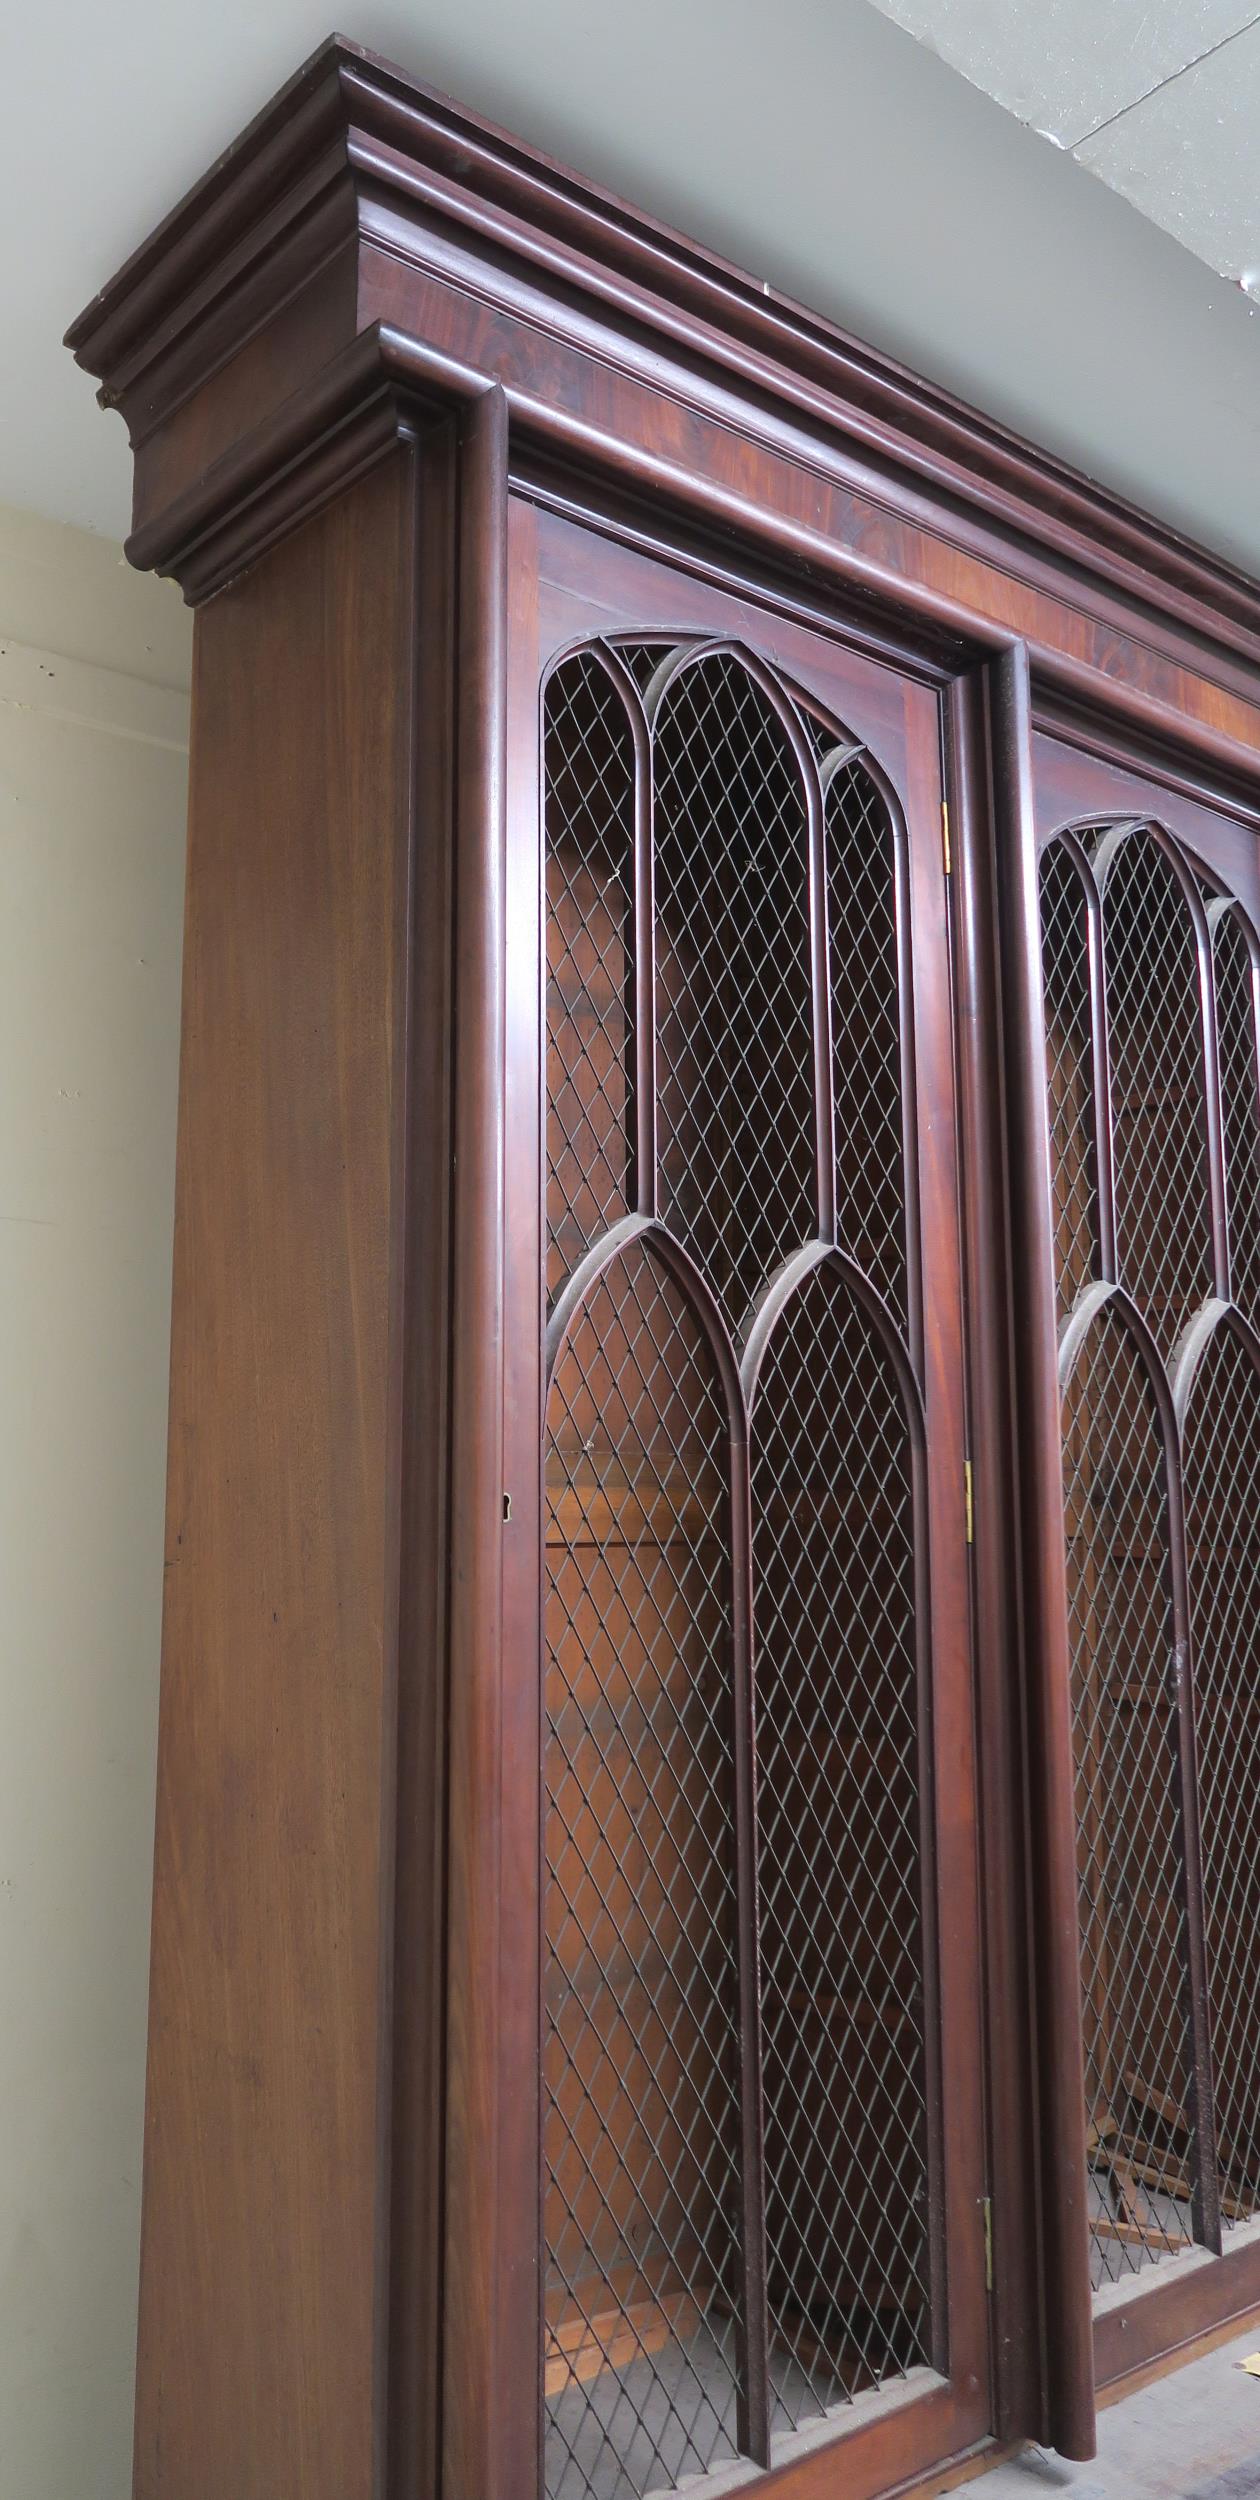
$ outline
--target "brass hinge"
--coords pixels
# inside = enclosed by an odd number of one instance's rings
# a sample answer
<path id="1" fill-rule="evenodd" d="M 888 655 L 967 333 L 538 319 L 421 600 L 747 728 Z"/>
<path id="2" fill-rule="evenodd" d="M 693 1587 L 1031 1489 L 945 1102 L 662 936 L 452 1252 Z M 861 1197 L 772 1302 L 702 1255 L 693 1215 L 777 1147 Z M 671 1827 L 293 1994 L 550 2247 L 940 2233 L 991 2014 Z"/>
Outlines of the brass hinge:
<path id="1" fill-rule="evenodd" d="M 941 805 L 942 846 L 943 850 L 943 867 L 945 876 L 950 877 L 952 869 L 951 842 L 948 803 L 943 798 Z"/>
<path id="2" fill-rule="evenodd" d="M 993 2289 L 993 2251 L 991 2199 L 987 2196 L 981 2200 L 984 2236 L 985 2280 L 986 2292 L 991 2294 Z"/>
<path id="3" fill-rule="evenodd" d="M 973 1471 L 971 1459 L 964 1460 L 965 1527 L 966 1541 L 970 1546 L 974 1541 Z"/>

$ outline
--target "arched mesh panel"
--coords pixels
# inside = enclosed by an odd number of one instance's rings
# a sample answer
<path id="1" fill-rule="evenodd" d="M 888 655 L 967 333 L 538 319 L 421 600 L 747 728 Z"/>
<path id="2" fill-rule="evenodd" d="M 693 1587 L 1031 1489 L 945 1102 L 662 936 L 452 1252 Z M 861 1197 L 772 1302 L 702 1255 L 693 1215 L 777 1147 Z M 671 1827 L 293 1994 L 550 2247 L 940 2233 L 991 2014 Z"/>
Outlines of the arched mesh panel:
<path id="1" fill-rule="evenodd" d="M 817 1268 L 781 1315 L 762 1369 L 753 1416 L 752 1462 L 766 2151 L 767 2248 L 776 2421 L 792 2427 L 927 2358 L 927 2174 L 914 1497 L 909 1429 L 898 1376 L 836 1265 Z"/>
<path id="2" fill-rule="evenodd" d="M 1199 1762 L 1199 1800 L 1205 1925 L 1222 2223 L 1226 2231 L 1260 2211 L 1260 1781 L 1260 1381 L 1248 1350 L 1229 1326 L 1218 1327 L 1194 1377 L 1184 1428 L 1184 1489 Z"/>
<path id="3" fill-rule="evenodd" d="M 1094 1054 L 1092 1041 L 1088 907 L 1085 889 L 1076 865 L 1062 844 L 1052 843 L 1044 853 L 1039 877 L 1056 1278 L 1061 1313 L 1069 1309 L 1077 1293 L 1098 1274 L 1098 1213 L 1094 1126 Z"/>
<path id="4" fill-rule="evenodd" d="M 1186 2000 L 1187 1947 L 1178 1779 L 1177 1707 L 1168 1533 L 1167 1461 L 1157 1399 L 1136 1341 L 1115 1309 L 1107 1307 L 1095 1321 L 1064 1394 L 1064 1482 L 1087 2123 L 1092 2187 L 1091 2233 L 1096 2284 L 1121 2279 L 1184 2245 L 1189 2235 L 1190 2055 Z"/>
<path id="5" fill-rule="evenodd" d="M 580 1256 L 630 1205 L 634 1119 L 633 944 L 634 744 L 625 705 L 598 657 L 584 651 L 559 664 L 548 680 L 544 701 L 547 1034 L 548 1290 L 552 1299 Z"/>
<path id="6" fill-rule="evenodd" d="M 544 2164 L 546 2479 L 547 2500 L 671 2490 L 678 2479 L 735 2453 L 738 2149 L 728 1417 L 709 1344 L 676 1285 L 641 1246 L 617 1258 L 589 1295 L 556 1363 L 546 1430 Z"/>
<path id="7" fill-rule="evenodd" d="M 815 1231 L 817 1202 L 808 901 L 808 820 L 802 770 L 771 702 L 737 658 L 721 653 L 687 668 L 666 691 L 654 730 L 659 1174 L 661 1217 L 701 1265 L 735 1330 L 781 1258 Z"/>
<path id="8" fill-rule="evenodd" d="M 1248 940 L 1234 911 L 1214 916 L 1213 948 L 1222 1121 L 1225 1147 L 1232 1300 L 1254 1321 L 1260 1319 L 1260 1061 L 1257 1044 L 1256 979 Z"/>
<path id="9" fill-rule="evenodd" d="M 868 768 L 857 758 L 837 769 L 827 786 L 824 817 L 827 867 L 838 1237 L 855 1261 L 880 1288 L 903 1326 L 907 1315 L 903 1118 L 903 1059 L 901 1031 L 895 833 L 888 804 Z"/>
<path id="10" fill-rule="evenodd" d="M 917 1459 L 899 1371 L 834 1257 L 796 1291 L 762 1360 L 751 1505 L 735 1354 L 776 1270 L 835 1213 L 839 1240 L 908 1337 L 907 1098 L 898 819 L 859 753 L 834 766 L 836 727 L 731 649 L 689 659 L 652 633 L 616 645 L 646 705 L 642 721 L 593 648 L 555 671 L 545 696 L 548 953 L 548 1279 L 552 1305 L 585 1252 L 629 1210 L 650 1212 L 652 1176 L 635 1165 L 655 1130 L 658 1226 L 616 1257 L 589 1290 L 556 1361 L 546 1420 L 543 2228 L 546 2500 L 633 2500 L 771 2453 L 808 2424 L 937 2356 L 929 2290 L 928 2087 L 920 1815 Z M 749 1687 L 748 1589 L 761 1650 L 759 1733 Z M 635 965 L 636 937 L 650 896 L 653 960 Z M 633 1023 L 654 994 L 653 1049 Z"/>
<path id="11" fill-rule="evenodd" d="M 1166 1354 L 1194 1310 L 1212 1290 L 1200 971 L 1194 926 L 1185 894 L 1166 856 L 1152 836 L 1140 831 L 1125 838 L 1106 875 L 1103 904 L 1119 1276 Z"/>

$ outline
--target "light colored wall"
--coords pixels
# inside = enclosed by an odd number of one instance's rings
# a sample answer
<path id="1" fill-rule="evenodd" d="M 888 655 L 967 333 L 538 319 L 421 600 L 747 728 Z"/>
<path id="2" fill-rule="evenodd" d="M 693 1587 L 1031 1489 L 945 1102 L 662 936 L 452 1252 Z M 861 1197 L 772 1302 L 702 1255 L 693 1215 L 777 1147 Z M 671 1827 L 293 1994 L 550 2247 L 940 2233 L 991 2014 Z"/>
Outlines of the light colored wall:
<path id="1" fill-rule="evenodd" d="M 164 1479 L 190 631 L 178 592 L 130 574 L 113 543 L 0 507 L 0 2500 L 124 2500 L 129 2488 Z"/>

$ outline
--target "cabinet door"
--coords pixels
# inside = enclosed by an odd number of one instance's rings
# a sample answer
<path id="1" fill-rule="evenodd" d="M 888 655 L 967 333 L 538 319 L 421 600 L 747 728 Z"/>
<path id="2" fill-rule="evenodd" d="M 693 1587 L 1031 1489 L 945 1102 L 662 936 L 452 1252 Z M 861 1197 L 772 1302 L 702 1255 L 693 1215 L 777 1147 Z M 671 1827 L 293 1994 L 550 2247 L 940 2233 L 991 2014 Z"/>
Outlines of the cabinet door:
<path id="1" fill-rule="evenodd" d="M 508 1231 L 514 1294 L 506 1434 L 513 1508 L 504 1561 L 519 1782 L 507 1804 L 509 1996 L 534 2053 L 512 2125 L 519 2174 L 504 2184 L 507 2386 L 530 2386 L 544 2500 L 724 2489 L 761 2467 L 794 2494 L 830 2488 L 842 2439 L 846 2490 L 859 2500 L 973 2444 L 989 2428 L 974 1751 L 953 1059 L 937 693 L 820 633 L 521 503 L 513 517 L 508 811 Z"/>
<path id="2" fill-rule="evenodd" d="M 1076 1804 L 1086 2132 L 1098 2374 L 1105 2381 L 1260 2297 L 1260 1886 L 1254 1842 L 1260 1791 L 1256 1593 L 1260 1590 L 1260 1192 L 1260 879 L 1253 826 L 1041 739 L 1037 759 L 1048 1118 L 1060 1325 L 1065 1537 Z"/>

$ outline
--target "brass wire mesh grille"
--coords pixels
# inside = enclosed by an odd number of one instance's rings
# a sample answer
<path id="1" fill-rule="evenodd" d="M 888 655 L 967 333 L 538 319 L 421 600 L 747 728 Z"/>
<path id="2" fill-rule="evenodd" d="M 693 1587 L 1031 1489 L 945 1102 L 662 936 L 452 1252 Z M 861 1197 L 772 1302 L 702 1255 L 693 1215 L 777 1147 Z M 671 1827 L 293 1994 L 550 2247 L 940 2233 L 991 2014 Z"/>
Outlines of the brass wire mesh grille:
<path id="1" fill-rule="evenodd" d="M 1260 2210 L 1260 1776 L 1260 1382 L 1251 1353 L 1228 1324 L 1215 1332 L 1193 1381 L 1184 1428 L 1184 1481 L 1199 1755 L 1199 1801 L 1218 2161 L 1223 2229 L 1227 2232 Z"/>
<path id="2" fill-rule="evenodd" d="M 590 653 L 577 653 L 551 673 L 545 696 L 544 759 L 546 821 L 548 1286 L 552 1298 L 582 1253 L 627 1207 L 631 1185 L 631 1144 L 634 1116 L 632 926 L 635 755 L 625 706 L 603 667 Z"/>
<path id="3" fill-rule="evenodd" d="M 1088 1172 L 1093 1190 L 1092 1269 L 1112 1295 L 1097 1312 L 1064 1394 L 1065 1498 L 1077 1756 L 1078 1841 L 1096 2281 L 1117 2280 L 1197 2238 L 1217 2247 L 1217 2204 L 1224 2229 L 1256 2211 L 1260 1970 L 1244 1935 L 1260 1906 L 1248 1893 L 1260 1752 L 1248 1735 L 1259 1561 L 1251 1534 L 1260 1480 L 1259 1403 L 1249 1355 L 1224 1310 L 1224 1238 L 1211 1140 L 1221 1140 L 1233 1299 L 1247 1307 L 1260 1283 L 1260 1104 L 1253 963 L 1238 910 L 1167 837 L 1139 825 L 1078 835 L 1092 866 L 1076 872 L 1063 844 L 1051 843 L 1041 867 L 1051 1154 L 1061 1308 L 1068 1309 L 1085 1283 L 1079 1217 Z M 1092 873 L 1101 891 L 1107 1046 L 1104 1066 L 1095 1065 L 1085 891 Z M 1151 1330 L 1164 1368 L 1163 1400 L 1125 1321 L 1116 1277 Z M 1089 1155 L 1111 1129 L 1115 1264 Z M 1176 1623 L 1189 1626 L 1181 1677 L 1170 1667 Z M 1217 1099 L 1207 1095 L 1214 1028 Z"/>
<path id="4" fill-rule="evenodd" d="M 1064 1494 L 1074 1741 L 1086 2098 L 1094 2197 L 1090 2223 L 1096 2284 L 1114 2281 L 1156 2262 L 1187 2237 L 1186 2174 L 1195 2157 L 1186 2122 L 1169 2145 L 1166 2112 L 1188 2113 L 1191 2064 L 1185 2002 L 1186 1928 L 1177 1773 L 1177 1732 L 1164 1447 L 1152 1382 L 1127 1325 L 1110 1307 L 1096 1319 L 1064 1398 Z M 1143 2153 L 1138 2176 L 1128 2156 L 1139 2128 Z"/>
<path id="5" fill-rule="evenodd" d="M 658 639 L 623 641 L 616 645 L 619 655 L 630 671 L 641 692 L 645 691 L 653 675 L 663 659 L 669 655 L 671 645 L 667 636 Z"/>
<path id="6" fill-rule="evenodd" d="M 555 1357 L 546 1413 L 543 2461 L 547 2500 L 634 2500 L 759 2449 L 754 2398 L 760 2370 L 771 2442 L 908 2370 L 928 2352 L 926 2144 L 915 1547 L 910 1433 L 897 1369 L 831 1263 L 788 1300 L 761 1362 L 760 1449 L 749 1485 L 735 1354 L 782 1258 L 817 1235 L 826 1089 L 836 1128 L 837 1234 L 909 1332 L 897 839 L 887 801 L 856 753 L 823 790 L 818 767 L 842 733 L 811 713 L 799 753 L 765 686 L 734 652 L 714 651 L 654 684 L 669 646 L 648 635 L 615 646 L 647 706 L 632 734 L 633 705 L 589 649 L 553 671 L 544 701 L 547 988 L 548 1285 L 553 1306 L 576 1262 L 623 1214 L 652 1206 L 651 1173 L 635 1170 L 635 1140 L 656 1133 L 658 1216 L 598 1274 Z M 636 899 L 650 898 L 655 1034 L 636 1034 Z M 733 1611 L 737 1518 L 751 1520 L 752 1634 Z M 750 1715 L 737 1716 L 757 1638 L 769 1715 L 754 1763 Z M 741 1763 L 766 1815 L 755 1856 L 736 1851 Z M 700 1267 L 726 1322 L 706 1320 L 665 1233 Z M 777 2295 L 768 2351 L 752 2328 L 768 2258 Z M 826 981 L 835 1043 L 828 1071 L 814 974 Z M 825 884 L 830 936 L 810 924 L 810 873 Z M 768 1971 L 759 2065 L 758 1942 Z"/>
<path id="7" fill-rule="evenodd" d="M 837 1269 L 820 1267 L 788 1303 L 762 1372 L 753 1418 L 754 1564 L 758 1597 L 758 1727 L 768 2280 L 773 2339 L 771 2365 L 780 2411 L 794 2427 L 925 2359 L 927 2171 L 920 1863 L 915 1569 L 909 1434 L 897 1376 Z"/>
<path id="8" fill-rule="evenodd" d="M 1260 1061 L 1257 1054 L 1256 981 L 1248 940 L 1233 910 L 1214 919 L 1213 947 L 1219 1067 L 1229 1221 L 1231 1298 L 1254 1321 L 1260 1317 Z"/>
<path id="9" fill-rule="evenodd" d="M 890 810 L 869 773 L 858 760 L 838 768 L 828 783 L 825 802 L 838 1235 L 858 1265 L 880 1286 L 903 1328 L 907 1318 L 905 1199 L 902 1153 L 903 1125 L 895 838 Z"/>
<path id="10" fill-rule="evenodd" d="M 819 764 L 835 749 L 835 728 L 798 694 L 794 701 L 794 709 Z"/>
<path id="11" fill-rule="evenodd" d="M 1195 931 L 1185 895 L 1170 864 L 1151 836 L 1141 831 L 1125 838 L 1107 875 L 1103 899 L 1109 1033 L 1109 1084 L 1115 1167 L 1116 1225 L 1120 1276 L 1166 1355 L 1194 1308 L 1212 1288 L 1202 1025 Z"/>
<path id="12" fill-rule="evenodd" d="M 815 1132 L 807 881 L 807 813 L 803 776 L 784 729 L 760 689 L 733 656 L 722 654 L 696 662 L 668 689 L 654 723 L 660 1215 L 705 1271 L 734 1331 L 741 1332 L 754 1297 L 786 1253 L 809 1238 L 816 1225 Z"/>
<path id="13" fill-rule="evenodd" d="M 722 1454 L 730 1430 L 709 1350 L 678 1291 L 637 1246 L 604 1271 L 571 1333 L 552 1382 L 546 1462 L 546 1778 L 547 1935 L 544 2145 L 548 2282 L 546 2489 L 550 2500 L 599 2489 L 644 2493 L 735 2453 L 734 2266 L 737 2136 L 728 1492 Z"/>
<path id="14" fill-rule="evenodd" d="M 1088 904 L 1077 868 L 1062 845 L 1055 843 L 1044 854 L 1041 870 L 1041 912 L 1053 1206 L 1057 1259 L 1057 1287 L 1061 1316 L 1097 1271 L 1098 1213 L 1093 1127 L 1095 1074 L 1091 1017 Z"/>

